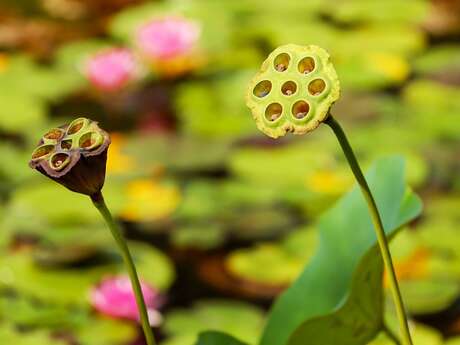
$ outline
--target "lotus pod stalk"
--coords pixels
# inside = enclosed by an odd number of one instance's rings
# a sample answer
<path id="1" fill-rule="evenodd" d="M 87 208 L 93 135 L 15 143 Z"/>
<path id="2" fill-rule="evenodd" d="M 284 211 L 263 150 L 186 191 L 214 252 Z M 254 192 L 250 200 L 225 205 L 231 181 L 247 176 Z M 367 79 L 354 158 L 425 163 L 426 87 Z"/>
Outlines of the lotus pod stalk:
<path id="1" fill-rule="evenodd" d="M 395 305 L 399 323 L 401 337 L 404 345 L 413 345 L 409 329 L 407 318 L 383 224 L 374 198 L 351 146 L 345 133 L 339 123 L 331 114 L 331 106 L 340 98 L 340 85 L 338 77 L 329 55 L 324 49 L 314 45 L 303 46 L 290 44 L 276 48 L 262 64 L 261 69 L 249 83 L 246 96 L 247 104 L 251 111 L 257 126 L 263 133 L 272 138 L 277 138 L 285 135 L 290 132 L 297 134 L 304 134 L 314 130 L 323 122 L 331 128 L 339 143 L 367 204 L 377 237 L 381 255 L 389 278 L 390 287 Z"/>

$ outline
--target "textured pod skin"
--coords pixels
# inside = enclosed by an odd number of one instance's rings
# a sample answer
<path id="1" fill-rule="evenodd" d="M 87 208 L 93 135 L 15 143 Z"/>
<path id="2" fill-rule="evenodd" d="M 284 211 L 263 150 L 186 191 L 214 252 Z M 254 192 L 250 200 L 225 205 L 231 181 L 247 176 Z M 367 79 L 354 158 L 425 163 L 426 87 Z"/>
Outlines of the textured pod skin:
<path id="1" fill-rule="evenodd" d="M 104 185 L 106 168 L 107 152 L 110 142 L 110 138 L 108 133 L 98 127 L 97 122 L 84 118 L 79 118 L 70 123 L 51 130 L 42 137 L 32 155 L 29 166 L 46 176 L 65 186 L 69 190 L 91 196 L 99 192 Z"/>
<path id="2" fill-rule="evenodd" d="M 250 81 L 246 97 L 246 102 L 252 113 L 258 128 L 267 135 L 273 138 L 284 136 L 288 131 L 297 134 L 303 134 L 313 130 L 328 117 L 330 106 L 340 97 L 340 86 L 337 74 L 330 60 L 329 54 L 323 49 L 315 45 L 304 46 L 288 44 L 274 50 L 263 63 L 259 73 Z"/>

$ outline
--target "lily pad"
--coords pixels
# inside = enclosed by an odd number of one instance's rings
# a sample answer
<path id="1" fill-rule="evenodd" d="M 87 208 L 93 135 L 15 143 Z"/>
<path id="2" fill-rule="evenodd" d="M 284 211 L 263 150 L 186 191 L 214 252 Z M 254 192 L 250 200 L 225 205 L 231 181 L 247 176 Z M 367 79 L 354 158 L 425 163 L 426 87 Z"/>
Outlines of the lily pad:
<path id="1" fill-rule="evenodd" d="M 248 115 L 243 96 L 245 93 L 245 86 L 247 82 L 251 77 L 253 71 L 242 71 L 223 78 L 217 79 L 211 82 L 195 82 L 184 85 L 179 88 L 176 95 L 175 104 L 181 123 L 184 132 L 193 135 L 214 138 L 235 138 L 247 136 L 255 134 L 256 130 L 252 118 Z M 230 93 L 234 97 L 228 97 Z"/>
<path id="2" fill-rule="evenodd" d="M 192 309 L 179 309 L 169 312 L 166 316 L 164 326 L 165 332 L 168 336 L 164 344 L 185 345 L 190 345 L 202 331 L 210 329 L 217 331 L 225 332 L 243 341 L 254 344 L 259 336 L 263 326 L 264 320 L 263 313 L 259 308 L 243 302 L 228 300 L 206 300 L 195 303 Z"/>
<path id="3" fill-rule="evenodd" d="M 0 342 L 4 344 L 27 345 L 68 345 L 63 340 L 53 339 L 50 333 L 46 331 L 37 331 L 21 332 L 12 325 L 8 324 L 0 324 Z"/>
<path id="4" fill-rule="evenodd" d="M 0 260 L 0 288 L 8 288 L 28 296 L 32 296 L 49 303 L 84 306 L 88 304 L 88 298 L 87 294 L 91 287 L 98 283 L 105 276 L 111 274 L 117 274 L 125 272 L 123 263 L 114 244 L 112 248 L 107 248 L 106 260 L 97 265 L 86 267 L 77 267 L 70 269 L 46 269 L 35 264 L 33 259 L 27 252 L 13 253 L 3 256 Z M 151 246 L 140 243 L 132 243 L 130 246 L 140 277 L 153 286 L 161 290 L 168 289 L 174 278 L 174 273 L 172 265 L 166 256 Z"/>

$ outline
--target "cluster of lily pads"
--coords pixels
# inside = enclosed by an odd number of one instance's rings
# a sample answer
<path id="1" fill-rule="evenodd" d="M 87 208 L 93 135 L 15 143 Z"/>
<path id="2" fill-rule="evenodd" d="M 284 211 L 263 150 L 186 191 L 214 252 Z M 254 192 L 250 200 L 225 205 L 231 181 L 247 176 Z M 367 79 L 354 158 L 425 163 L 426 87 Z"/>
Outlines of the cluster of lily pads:
<path id="1" fill-rule="evenodd" d="M 64 40 L 43 63 L 24 50 L 10 50 L 0 54 L 0 244 L 0 343 L 35 344 L 130 344 L 139 337 L 136 316 L 129 312 L 121 315 L 91 298 L 97 290 L 112 292 L 105 296 L 133 307 L 132 295 L 123 300 L 123 291 L 104 283 L 126 278 L 109 236 L 95 210 L 88 207 L 87 200 L 37 176 L 26 166 L 37 140 L 48 128 L 58 128 L 44 136 L 34 158 L 48 162 L 50 171 L 60 172 L 71 164 L 70 149 L 88 153 L 101 146 L 101 138 L 88 123 L 77 131 L 57 127 L 75 116 L 91 116 L 112 133 L 104 192 L 116 217 L 126 226 L 128 236 L 154 245 L 134 241 L 130 244 L 146 290 L 153 291 L 150 303 L 165 344 L 192 345 L 200 332 L 212 329 L 225 332 L 246 343 L 279 344 L 288 330 L 273 338 L 262 330 L 267 321 L 276 333 L 277 320 L 290 315 L 281 300 L 269 315 L 261 308 L 298 280 L 302 270 L 315 262 L 325 222 L 337 219 L 324 213 L 352 187 L 353 180 L 330 135 L 317 130 L 310 138 L 284 138 L 275 142 L 260 135 L 244 102 L 249 101 L 258 112 L 258 125 L 278 136 L 278 123 L 285 121 L 287 129 L 301 132 L 304 125 L 313 125 L 321 114 L 322 94 L 336 77 L 321 69 L 321 61 L 308 51 L 286 60 L 286 51 L 274 52 L 266 69 L 250 82 L 268 52 L 285 43 L 321 45 L 331 53 L 344 93 L 332 110 L 346 125 L 354 146 L 367 169 L 376 158 L 398 152 L 405 158 L 407 183 L 424 198 L 425 213 L 396 236 L 391 245 L 406 306 L 412 317 L 414 343 L 455 344 L 459 316 L 452 307 L 460 295 L 460 245 L 458 233 L 460 127 L 456 125 L 460 114 L 460 46 L 453 40 L 436 39 L 428 26 L 433 9 L 423 0 L 362 1 L 352 0 L 336 2 L 318 1 L 199 0 L 183 1 L 141 2 L 121 9 L 104 18 L 103 36 Z M 185 301 L 179 285 L 198 282 L 225 300 L 210 300 L 198 292 Z M 378 175 L 389 185 L 396 183 L 385 162 Z M 442 319 L 440 331 L 420 323 L 428 317 Z M 351 281 L 351 265 L 340 268 L 344 285 Z M 179 275 L 185 268 L 195 278 L 185 283 Z M 250 101 L 243 98 L 249 81 L 253 91 Z M 391 344 L 384 334 L 371 344 Z M 335 242 L 344 247 L 348 242 L 335 233 Z M 336 290 L 336 299 L 349 290 Z M 439 332 L 455 336 L 448 341 Z M 314 281 L 328 278 L 325 272 Z M 350 225 L 343 226 L 355 236 Z"/>

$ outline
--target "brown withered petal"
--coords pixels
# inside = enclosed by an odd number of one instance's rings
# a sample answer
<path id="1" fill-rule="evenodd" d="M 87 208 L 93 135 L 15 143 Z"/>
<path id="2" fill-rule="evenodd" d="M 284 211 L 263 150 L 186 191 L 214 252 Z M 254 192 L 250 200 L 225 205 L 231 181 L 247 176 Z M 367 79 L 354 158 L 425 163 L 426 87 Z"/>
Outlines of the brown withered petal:
<path id="1" fill-rule="evenodd" d="M 84 118 L 80 118 L 67 125 L 60 126 L 59 128 L 51 130 L 41 138 L 35 150 L 29 163 L 30 167 L 37 170 L 44 175 L 63 185 L 70 190 L 79 193 L 91 196 L 98 193 L 102 189 L 105 180 L 107 153 L 110 142 L 110 138 L 107 132 L 99 128 L 96 122 Z M 64 135 L 51 135 L 51 139 L 49 133 L 55 133 L 62 129 Z M 70 124 L 72 127 L 72 131 L 68 131 Z"/>

